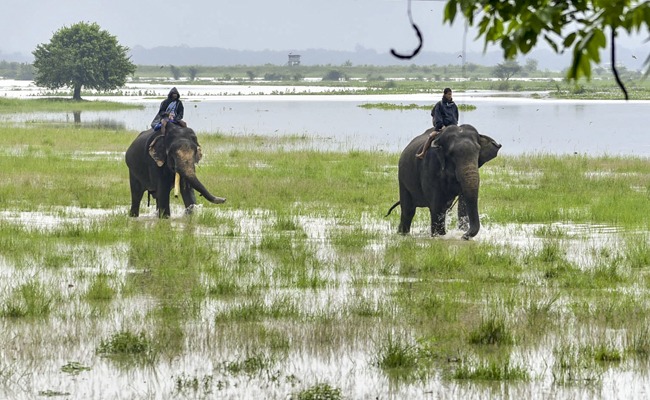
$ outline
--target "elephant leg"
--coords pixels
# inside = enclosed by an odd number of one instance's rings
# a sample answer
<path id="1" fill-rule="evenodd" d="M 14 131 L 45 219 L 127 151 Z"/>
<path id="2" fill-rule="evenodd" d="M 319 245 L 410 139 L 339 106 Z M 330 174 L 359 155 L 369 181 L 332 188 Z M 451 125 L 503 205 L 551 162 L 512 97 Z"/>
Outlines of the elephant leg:
<path id="1" fill-rule="evenodd" d="M 446 233 L 446 215 L 453 202 L 453 198 L 449 199 L 445 196 L 438 195 L 434 196 L 434 200 L 430 207 L 429 206 L 431 221 L 431 236 L 444 236 Z"/>
<path id="2" fill-rule="evenodd" d="M 399 223 L 398 233 L 403 234 L 408 234 L 411 228 L 411 224 L 414 217 L 417 208 L 409 204 L 400 203 L 401 208 L 400 225 Z"/>
<path id="3" fill-rule="evenodd" d="M 157 211 L 158 209 L 158 214 L 159 218 L 169 218 L 171 214 L 171 212 L 169 202 L 169 197 L 167 196 L 161 196 L 162 198 L 157 199 L 158 204 Z"/>
<path id="4" fill-rule="evenodd" d="M 406 188 L 402 187 L 400 183 L 400 222 L 398 230 L 398 233 L 403 234 L 407 234 L 410 232 L 412 221 L 414 217 L 416 210 L 413 200 L 411 195 Z"/>
<path id="5" fill-rule="evenodd" d="M 130 181 L 131 199 L 131 208 L 129 212 L 129 216 L 134 217 L 138 217 L 139 215 L 140 204 L 145 190 L 143 186 L 131 172 L 129 174 Z"/>
<path id="6" fill-rule="evenodd" d="M 166 218 L 170 217 L 171 213 L 170 206 L 170 194 L 173 183 L 173 177 L 168 177 L 163 175 L 161 178 L 157 187 L 156 199 L 158 214 L 160 218 Z"/>
<path id="7" fill-rule="evenodd" d="M 194 205 L 196 205 L 196 198 L 194 189 L 183 179 L 181 179 L 181 194 L 186 210 L 185 209 L 186 214 L 191 214 L 193 211 Z"/>
<path id="8" fill-rule="evenodd" d="M 438 207 L 430 207 L 431 227 L 431 236 L 444 236 L 446 233 L 446 225 L 445 227 L 446 219 L 446 213 Z"/>

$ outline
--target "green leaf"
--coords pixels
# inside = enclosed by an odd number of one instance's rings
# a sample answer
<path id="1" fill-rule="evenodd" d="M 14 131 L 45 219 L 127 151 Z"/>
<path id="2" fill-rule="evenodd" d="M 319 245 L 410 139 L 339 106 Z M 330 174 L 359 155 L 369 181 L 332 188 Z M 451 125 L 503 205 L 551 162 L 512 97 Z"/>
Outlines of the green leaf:
<path id="1" fill-rule="evenodd" d="M 454 20 L 457 12 L 457 0 L 449 0 L 445 7 L 444 16 L 444 21 L 449 21 L 447 22 L 453 23 Z"/>
<path id="2" fill-rule="evenodd" d="M 577 35 L 575 34 L 577 33 L 573 32 L 567 36 L 564 40 L 563 42 L 563 46 L 566 48 L 571 47 L 571 46 L 575 40 Z"/>
<path id="3" fill-rule="evenodd" d="M 590 61 L 592 60 L 596 63 L 600 62 L 600 49 L 606 47 L 606 39 L 604 33 L 599 29 L 592 31 L 590 37 L 585 46 Z"/>

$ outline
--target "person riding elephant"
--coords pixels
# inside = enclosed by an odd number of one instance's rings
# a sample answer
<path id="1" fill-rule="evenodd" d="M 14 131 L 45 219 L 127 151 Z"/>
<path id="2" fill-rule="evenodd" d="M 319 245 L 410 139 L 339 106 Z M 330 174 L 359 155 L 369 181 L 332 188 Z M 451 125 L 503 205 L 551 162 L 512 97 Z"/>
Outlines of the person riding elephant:
<path id="1" fill-rule="evenodd" d="M 404 234 L 409 233 L 417 207 L 428 207 L 431 219 L 431 236 L 446 235 L 446 213 L 452 207 L 454 199 L 458 196 L 458 218 L 460 227 L 469 226 L 463 236 L 466 240 L 476 235 L 480 228 L 478 208 L 479 180 L 479 167 L 496 157 L 501 145 L 488 136 L 479 134 L 473 126 L 465 124 L 458 126 L 449 126 L 439 134 L 436 140 L 437 145 L 421 159 L 414 157 L 416 153 L 428 139 L 435 128 L 431 128 L 412 140 L 401 153 L 398 166 L 399 200 L 388 210 L 387 217 L 396 206 L 401 205 L 401 216 L 398 232 Z"/>
<path id="2" fill-rule="evenodd" d="M 184 107 L 182 102 L 180 99 L 180 94 L 176 87 L 173 87 L 168 94 L 167 98 L 161 102 L 158 113 L 157 114 L 152 121 L 151 126 L 156 131 L 160 129 L 164 136 L 165 132 L 166 124 L 170 121 L 182 127 L 187 127 L 186 121 L 183 121 L 184 113 Z"/>
<path id="3" fill-rule="evenodd" d="M 425 143 L 422 149 L 416 156 L 421 159 L 423 159 L 435 138 L 445 127 L 449 126 L 458 125 L 459 117 L 459 113 L 458 108 L 452 97 L 452 90 L 449 88 L 445 88 L 443 92 L 443 97 L 433 108 L 431 112 L 433 125 L 434 129 Z"/>
<path id="4" fill-rule="evenodd" d="M 133 217 L 139 216 L 140 203 L 145 191 L 155 198 L 159 217 L 165 218 L 170 216 L 170 193 L 176 179 L 187 213 L 191 213 L 196 202 L 194 190 L 198 191 L 205 199 L 215 204 L 224 203 L 227 199 L 213 196 L 198 179 L 196 175 L 195 166 L 202 158 L 202 152 L 195 133 L 191 128 L 171 124 L 168 128 L 164 140 L 153 141 L 152 138 L 158 134 L 152 129 L 141 132 L 134 140 L 127 150 L 125 156 L 125 160 L 129 170 L 129 175 L 131 195 L 131 207 L 129 215 Z"/>

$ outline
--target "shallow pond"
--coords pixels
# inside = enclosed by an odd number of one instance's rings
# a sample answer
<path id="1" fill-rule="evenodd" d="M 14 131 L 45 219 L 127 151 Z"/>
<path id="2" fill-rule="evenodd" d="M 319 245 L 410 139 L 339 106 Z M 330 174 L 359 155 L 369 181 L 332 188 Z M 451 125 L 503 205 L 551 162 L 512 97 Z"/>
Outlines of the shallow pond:
<path id="1" fill-rule="evenodd" d="M 199 133 L 219 132 L 236 135 L 304 135 L 321 137 L 319 148 L 338 150 L 365 149 L 398 152 L 414 137 L 431 126 L 430 110 L 409 110 L 403 111 L 360 108 L 361 104 L 387 102 L 397 104 L 433 105 L 439 98 L 429 95 L 352 95 L 292 94 L 301 91 L 319 92 L 326 88 L 255 86 L 232 86 L 197 85 L 179 88 L 185 105 L 185 120 Z M 650 141 L 647 136 L 650 123 L 650 101 L 605 101 L 555 100 L 547 98 L 531 98 L 530 94 L 486 92 L 456 92 L 454 97 L 457 104 L 469 104 L 477 107 L 475 111 L 461 112 L 460 122 L 470 124 L 503 144 L 502 154 L 520 154 L 527 153 L 650 156 Z M 129 84 L 128 95 L 100 98 L 110 100 L 144 104 L 145 110 L 98 112 L 83 112 L 76 118 L 79 123 L 140 131 L 146 129 L 156 113 L 160 99 L 138 95 L 144 92 L 159 95 L 167 94 L 168 88 L 160 85 Z M 0 115 L 0 121 L 27 122 L 74 122 L 75 116 L 71 113 L 34 113 L 26 114 Z M 7 96 L 37 95 L 36 89 L 11 90 L 5 86 Z"/>

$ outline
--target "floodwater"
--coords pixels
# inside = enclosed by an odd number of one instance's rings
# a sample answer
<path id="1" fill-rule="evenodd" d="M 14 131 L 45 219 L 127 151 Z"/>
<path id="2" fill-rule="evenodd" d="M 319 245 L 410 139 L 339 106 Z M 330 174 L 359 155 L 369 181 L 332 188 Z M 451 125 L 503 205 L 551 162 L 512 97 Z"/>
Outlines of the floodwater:
<path id="1" fill-rule="evenodd" d="M 346 399 L 579 398 L 646 398 L 650 390 L 649 365 L 629 361 L 604 369 L 593 368 L 565 383 L 557 383 L 553 370 L 558 363 L 557 343 L 582 343 L 586 337 L 600 335 L 618 345 L 625 340 L 625 329 L 599 330 L 576 321 L 567 332 L 552 330 L 535 345 L 515 347 L 509 355 L 514 365 L 525 365 L 532 378 L 527 382 L 490 382 L 447 379 L 439 372 L 420 380 L 397 381 L 372 363 L 385 333 L 372 322 L 337 325 L 337 317 L 362 301 L 380 308 L 390 300 L 401 276 L 374 275 L 377 285 L 356 285 L 354 273 L 346 268 L 327 270 L 333 284 L 316 290 L 291 290 L 273 287 L 264 292 L 264 302 L 298 308 L 300 317 L 252 323 L 217 324 L 214 316 L 237 303 L 231 299 L 211 295 L 203 301 L 197 314 L 182 319 L 183 339 L 163 357 L 141 365 L 124 364 L 94 353 L 100 342 L 123 327 L 155 332 L 156 297 L 145 294 L 115 297 L 106 307 L 92 305 L 82 297 L 96 274 L 109 274 L 117 288 L 146 279 L 148 266 L 134 265 L 129 257 L 130 243 L 104 247 L 94 243 L 87 248 L 80 248 L 68 265 L 58 269 L 43 266 L 36 260 L 28 260 L 29 265 L 14 265 L 11 259 L 0 258 L 0 297 L 6 303 L 15 287 L 37 280 L 62 299 L 49 318 L 32 320 L 0 318 L 0 397 L 22 399 L 55 397 L 69 399 L 267 398 L 286 399 L 302 389 L 324 383 L 341 389 Z M 359 108 L 360 104 L 372 102 L 431 104 L 437 100 L 424 95 L 384 96 L 291 94 L 301 88 L 268 88 L 212 87 L 181 87 L 185 100 L 186 120 L 202 135 L 219 132 L 236 135 L 303 135 L 323 137 L 322 147 L 339 150 L 372 149 L 396 152 L 431 124 L 428 111 L 391 111 Z M 650 102 L 594 101 L 564 101 L 518 97 L 495 97 L 489 93 L 456 93 L 456 102 L 475 105 L 478 110 L 462 113 L 461 123 L 471 123 L 503 144 L 502 154 L 600 154 L 650 156 L 650 143 L 646 134 Z M 556 224 L 550 228 L 564 232 L 567 260 L 584 270 L 595 269 L 600 254 L 625 247 L 625 233 L 608 226 Z M 203 211 L 237 223 L 234 238 L 208 228 L 195 233 L 215 241 L 214 248 L 235 259 L 261 243 L 265 230 L 276 218 L 265 210 L 242 211 L 211 208 Z M 49 233 L 62 226 L 86 226 L 127 212 L 127 206 L 113 210 L 67 208 L 62 210 L 31 212 L 1 210 L 0 221 L 26 230 Z M 134 92 L 144 89 L 134 86 L 132 95 L 115 97 L 110 100 L 141 103 L 146 109 L 112 112 L 82 112 L 79 123 L 138 131 L 146 128 L 161 100 L 147 97 L 165 95 L 167 88 L 159 85 L 143 96 Z M 496 225 L 482 214 L 483 227 L 475 241 L 509 246 L 524 253 L 543 247 L 545 241 L 534 234 L 540 225 Z M 335 218 L 301 217 L 295 222 L 312 244 L 316 260 L 330 266 L 338 256 L 330 238 L 340 228 Z M 364 214 L 361 219 L 362 230 L 377 235 L 363 250 L 363 255 L 383 265 L 386 248 L 396 241 L 395 221 Z M 0 120 L 18 123 L 76 122 L 72 113 L 0 115 Z M 288 345 L 285 359 L 272 361 L 264 351 L 276 343 Z M 188 222 L 177 203 L 169 223 L 173 229 L 184 230 Z M 419 239 L 429 238 L 429 225 L 416 223 L 411 236 Z M 252 373 L 235 372 L 233 367 L 247 362 L 263 365 Z M 158 223 L 152 207 L 137 222 L 145 225 Z M 439 239 L 459 243 L 462 232 L 450 226 L 449 234 Z M 5 96 L 35 94 L 36 89 L 28 87 L 6 91 Z M 267 287 L 261 282 L 252 282 L 250 287 Z M 523 277 L 542 293 L 531 277 Z M 318 317 L 334 323 L 313 323 Z M 347 264 L 346 255 L 336 262 Z"/>
<path id="2" fill-rule="evenodd" d="M 185 106 L 185 121 L 198 132 L 206 134 L 218 132 L 236 135 L 304 135 L 321 138 L 314 145 L 324 149 L 345 151 L 363 149 L 399 152 L 414 137 L 431 126 L 431 118 L 429 110 L 386 110 L 360 108 L 361 104 L 378 103 L 432 105 L 439 99 L 435 95 L 347 95 L 313 94 L 331 89 L 298 87 L 194 85 L 179 87 Z M 647 135 L 650 124 L 650 101 L 594 100 L 553 100 L 541 93 L 539 98 L 532 98 L 529 93 L 455 92 L 456 103 L 477 106 L 475 111 L 461 112 L 460 122 L 474 125 L 480 132 L 491 136 L 503 145 L 501 154 L 566 154 L 650 156 L 650 140 Z M 87 97 L 142 104 L 145 109 L 107 112 L 82 112 L 78 117 L 81 123 L 123 127 L 137 132 L 146 129 L 156 113 L 160 99 L 152 96 L 164 96 L 169 88 L 159 85 L 129 84 L 124 96 L 104 97 Z M 31 114 L 0 114 L 0 120 L 24 123 L 43 121 L 72 122 L 76 118 L 70 113 L 35 113 Z M 22 87 L 11 86 L 12 81 L 0 86 L 0 95 L 25 97 L 39 95 L 39 90 L 24 83 Z M 304 91 L 312 94 L 295 94 Z"/>
<path id="3" fill-rule="evenodd" d="M 378 276 L 377 284 L 359 288 L 344 270 L 334 279 L 337 283 L 318 290 L 267 290 L 266 302 L 286 304 L 296 307 L 309 319 L 280 319 L 267 323 L 217 324 L 214 315 L 234 303 L 219 296 L 206 299 L 201 305 L 199 314 L 183 321 L 184 337 L 177 350 L 150 363 L 129 365 L 94 354 L 100 338 L 106 338 L 122 326 L 133 326 L 155 333 L 149 316 L 155 309 L 157 299 L 144 296 L 116 298 L 103 310 L 74 299 L 89 289 L 86 276 L 102 273 L 115 274 L 118 287 L 145 277 L 147 272 L 129 262 L 127 244 L 116 248 L 96 247 L 92 253 L 80 252 L 75 263 L 82 265 L 100 262 L 98 266 L 85 268 L 82 274 L 77 268 L 16 267 L 0 259 L 3 293 L 32 280 L 34 275 L 68 300 L 67 307 L 52 312 L 52 317 L 32 322 L 2 318 L 0 324 L 3 330 L 0 383 L 0 395 L 20 400 L 45 396 L 75 399 L 170 399 L 249 398 L 286 399 L 303 388 L 325 383 L 342 389 L 344 396 L 351 399 L 544 398 L 571 399 L 578 398 L 639 399 L 650 391 L 647 366 L 612 368 L 604 374 L 597 369 L 585 370 L 584 375 L 567 384 L 558 384 L 550 371 L 558 363 L 553 344 L 565 341 L 550 331 L 540 345 L 516 347 L 509 355 L 514 364 L 525 364 L 532 379 L 527 382 L 488 382 L 447 379 L 436 373 L 422 380 L 395 380 L 372 364 L 382 338 L 382 331 L 373 325 L 335 326 L 323 325 L 324 332 L 313 332 L 313 319 L 328 315 L 333 319 L 361 298 L 370 303 L 390 302 L 397 282 Z M 25 229 L 51 230 L 62 224 L 87 224 L 115 214 L 127 214 L 125 208 L 117 210 L 67 208 L 50 212 L 0 212 L 0 218 Z M 574 253 L 576 265 L 587 268 L 595 246 L 620 246 L 619 233 L 616 229 L 565 224 L 556 227 L 567 233 Z M 228 251 L 236 258 L 251 243 L 259 242 L 265 224 L 271 224 L 274 217 L 260 209 L 247 213 L 214 209 L 210 211 L 239 222 L 238 238 L 230 238 Z M 542 239 L 533 239 L 534 225 L 505 226 L 485 223 L 477 240 L 513 246 L 526 250 L 539 246 Z M 331 263 L 334 251 L 327 237 L 337 226 L 335 219 L 308 218 L 298 221 L 322 262 Z M 386 220 L 364 215 L 364 229 L 378 233 L 382 237 L 366 255 L 374 258 L 387 249 L 395 225 Z M 292 338 L 290 349 L 282 361 L 272 360 L 264 351 L 273 335 Z M 173 228 L 182 230 L 187 222 L 179 205 L 175 205 L 170 222 Z M 246 361 L 261 368 L 237 373 L 233 367 Z M 462 232 L 450 226 L 451 230 L 442 240 L 459 241 Z M 415 226 L 413 237 L 428 237 L 428 225 Z M 589 327 L 580 327 L 574 340 L 594 334 Z M 157 219 L 154 211 L 141 216 L 142 223 L 154 223 Z M 610 330 L 611 340 L 621 340 L 625 330 Z M 267 339 L 261 343 L 256 329 L 261 330 Z M 216 242 L 216 246 L 227 246 L 226 242 Z M 208 238 L 215 232 L 202 232 Z M 93 314 L 88 322 L 82 316 Z"/>

